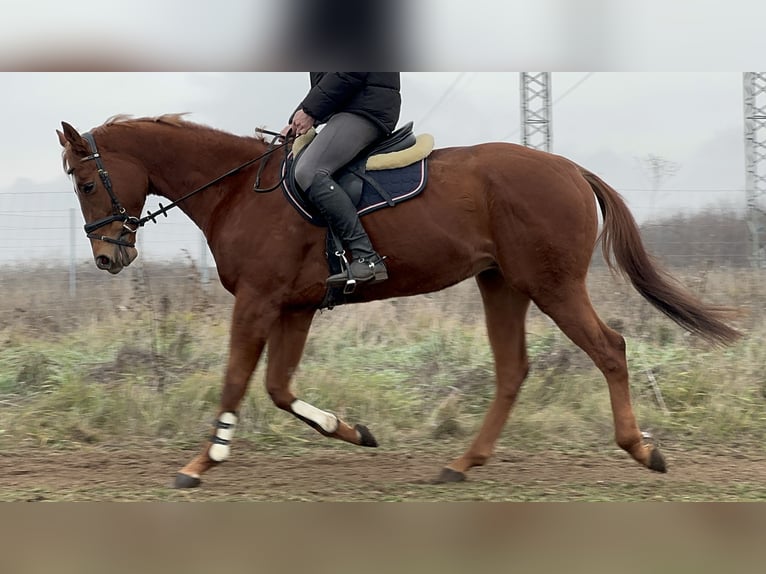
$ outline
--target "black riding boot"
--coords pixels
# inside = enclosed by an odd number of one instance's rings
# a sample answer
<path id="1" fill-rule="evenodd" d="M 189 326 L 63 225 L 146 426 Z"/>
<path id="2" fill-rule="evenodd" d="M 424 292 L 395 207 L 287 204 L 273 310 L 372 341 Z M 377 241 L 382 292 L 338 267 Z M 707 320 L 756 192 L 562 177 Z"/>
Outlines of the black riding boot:
<path id="1" fill-rule="evenodd" d="M 347 194 L 328 174 L 317 174 L 314 178 L 308 194 L 310 200 L 317 208 L 330 227 L 339 237 L 344 245 L 350 247 L 352 258 L 350 269 L 353 279 L 360 283 L 378 283 L 388 278 L 387 270 L 383 260 L 373 248 L 371 242 L 360 221 L 355 207 Z M 331 286 L 345 286 L 349 278 L 348 274 L 344 272 L 329 277 L 326 282 Z"/>

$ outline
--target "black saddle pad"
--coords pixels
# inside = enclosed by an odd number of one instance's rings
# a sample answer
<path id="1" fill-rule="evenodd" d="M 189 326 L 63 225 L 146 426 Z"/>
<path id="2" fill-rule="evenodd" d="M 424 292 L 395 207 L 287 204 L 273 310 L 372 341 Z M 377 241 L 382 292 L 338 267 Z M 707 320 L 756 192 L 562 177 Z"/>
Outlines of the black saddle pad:
<path id="1" fill-rule="evenodd" d="M 385 207 L 392 206 L 417 196 L 425 187 L 427 180 L 427 158 L 408 166 L 394 169 L 364 172 L 365 178 L 374 179 L 375 185 L 363 179 L 361 183 L 361 192 L 355 193 L 356 197 L 351 196 L 355 203 L 360 217 Z M 326 226 L 325 222 L 306 198 L 305 192 L 299 188 L 289 176 L 294 159 L 291 154 L 282 164 L 283 190 L 287 199 L 304 218 L 313 224 L 319 226 Z M 349 178 L 350 174 L 342 172 L 335 177 L 346 190 L 342 178 Z M 380 188 L 383 192 L 379 191 L 376 186 Z"/>

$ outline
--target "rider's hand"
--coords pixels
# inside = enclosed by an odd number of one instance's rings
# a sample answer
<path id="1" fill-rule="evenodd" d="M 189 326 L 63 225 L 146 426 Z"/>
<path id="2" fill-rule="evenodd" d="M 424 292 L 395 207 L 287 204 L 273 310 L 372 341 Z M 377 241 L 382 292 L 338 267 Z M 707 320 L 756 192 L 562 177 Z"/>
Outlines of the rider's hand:
<path id="1" fill-rule="evenodd" d="M 305 133 L 315 125 L 315 119 L 309 115 L 302 109 L 298 109 L 293 116 L 291 126 L 295 134 L 299 136 Z"/>

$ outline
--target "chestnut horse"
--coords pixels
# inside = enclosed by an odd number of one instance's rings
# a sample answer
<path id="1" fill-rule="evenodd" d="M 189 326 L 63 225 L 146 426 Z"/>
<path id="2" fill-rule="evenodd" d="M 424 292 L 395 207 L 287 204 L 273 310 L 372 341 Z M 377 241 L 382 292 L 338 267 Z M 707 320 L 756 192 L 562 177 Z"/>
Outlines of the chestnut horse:
<path id="1" fill-rule="evenodd" d="M 589 356 L 605 376 L 611 402 L 617 444 L 643 466 L 665 473 L 666 463 L 653 442 L 644 440 L 632 410 L 624 339 L 597 316 L 586 289 L 586 276 L 598 234 L 597 200 L 605 223 L 599 239 L 610 267 L 621 270 L 641 295 L 677 324 L 720 345 L 734 341 L 740 334 L 725 323 L 729 309 L 705 304 L 688 293 L 654 263 L 643 247 L 637 225 L 620 195 L 597 176 L 563 157 L 508 143 L 489 143 L 475 146 L 438 149 L 430 155 L 428 186 L 418 198 L 367 216 L 364 222 L 377 250 L 386 256 L 390 280 L 355 290 L 349 302 L 362 302 L 438 291 L 474 276 L 481 294 L 496 373 L 496 392 L 477 436 L 466 451 L 443 468 L 437 481 L 463 481 L 469 468 L 487 463 L 528 371 L 524 321 L 531 301 L 556 322 L 560 329 Z M 177 473 L 177 487 L 197 487 L 202 474 L 227 458 L 240 404 L 266 344 L 270 353 L 265 384 L 273 403 L 328 436 L 362 446 L 378 446 L 371 432 L 362 425 L 351 426 L 331 413 L 296 398 L 289 385 L 300 360 L 312 320 L 324 296 L 327 273 L 325 230 L 307 223 L 280 193 L 252 193 L 258 175 L 264 188 L 279 185 L 280 163 L 262 137 L 241 137 L 185 121 L 179 114 L 154 118 L 132 119 L 120 115 L 82 135 L 66 122 L 58 132 L 65 168 L 73 179 L 97 267 L 116 274 L 136 258 L 135 233 L 148 218 L 139 218 L 148 194 L 156 194 L 175 202 L 200 186 L 206 189 L 177 203 L 205 234 L 223 286 L 235 296 L 230 336 L 230 349 L 216 424 L 202 451 Z M 247 166 L 218 177 L 241 163 Z"/>

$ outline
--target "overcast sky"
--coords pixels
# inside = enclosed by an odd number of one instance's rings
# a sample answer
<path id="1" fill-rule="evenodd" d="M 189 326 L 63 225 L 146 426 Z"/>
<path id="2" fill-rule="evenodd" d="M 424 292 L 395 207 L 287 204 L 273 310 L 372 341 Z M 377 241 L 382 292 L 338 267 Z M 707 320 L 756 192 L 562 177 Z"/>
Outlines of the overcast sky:
<path id="1" fill-rule="evenodd" d="M 623 73 L 561 72 L 552 74 L 553 151 L 566 156 L 600 174 L 623 194 L 640 220 L 709 205 L 740 208 L 744 207 L 744 179 L 742 73 Z M 279 130 L 297 102 L 304 96 L 308 85 L 307 73 L 5 73 L 1 73 L 0 118 L 4 136 L 0 142 L 0 234 L 4 244 L 0 259 L 18 255 L 18 247 L 33 227 L 54 229 L 69 222 L 61 219 L 68 208 L 78 206 L 69 182 L 61 170 L 60 147 L 55 132 L 63 120 L 84 131 L 98 125 L 114 114 L 155 115 L 170 112 L 190 112 L 189 119 L 239 134 L 251 134 L 257 125 Z M 402 73 L 403 121 L 415 120 L 416 131 L 433 133 L 438 147 L 497 141 L 519 142 L 521 136 L 519 74 L 515 72 L 464 72 L 420 73 Z M 676 174 L 662 182 L 660 193 L 653 193 L 650 177 L 643 160 L 652 153 L 678 165 Z M 146 237 L 173 236 L 172 247 L 175 253 L 190 243 L 182 214 L 169 221 L 172 225 L 147 229 Z M 87 241 L 77 248 L 87 257 Z"/>
<path id="2" fill-rule="evenodd" d="M 0 122 L 7 137 L 0 144 L 0 190 L 23 178 L 38 182 L 61 182 L 60 149 L 55 133 L 62 119 L 83 130 L 97 126 L 113 114 L 154 115 L 170 112 L 190 112 L 190 119 L 235 133 L 250 134 L 257 125 L 280 129 L 294 106 L 305 94 L 308 84 L 306 73 L 1 73 L 2 91 L 0 95 Z M 554 151 L 585 163 L 595 156 L 611 154 L 625 161 L 655 153 L 686 166 L 708 147 L 728 136 L 736 139 L 721 162 L 743 165 L 742 73 L 607 73 L 565 72 L 552 74 Z M 520 141 L 520 113 L 519 74 L 514 72 L 471 72 L 417 73 L 402 73 L 403 108 L 402 121 L 415 120 L 417 130 L 433 133 L 439 146 L 465 145 L 487 141 Z M 704 189 L 711 174 L 682 173 L 690 184 Z M 610 170 L 608 165 L 588 165 L 591 169 Z M 731 181 L 732 186 L 741 186 L 742 181 Z"/>
<path id="3" fill-rule="evenodd" d="M 766 49 L 766 3 L 761 0 L 644 0 L 639 3 L 608 0 L 521 0 L 421 1 L 387 0 L 380 5 L 397 8 L 392 42 L 405 57 L 395 69 L 473 69 L 481 72 L 403 72 L 403 121 L 414 120 L 417 130 L 433 133 L 438 147 L 520 139 L 519 73 L 493 70 L 554 69 L 552 85 L 554 150 L 597 172 L 624 194 L 640 221 L 711 205 L 741 208 L 744 204 L 744 168 L 741 70 L 758 69 Z M 0 29 L 0 201 L 0 260 L 46 254 L 68 233 L 68 209 L 78 206 L 60 166 L 60 149 L 54 131 L 64 120 L 85 131 L 115 114 L 154 115 L 171 112 L 190 112 L 190 119 L 239 134 L 250 134 L 256 125 L 279 129 L 308 86 L 306 73 L 258 71 L 309 67 L 283 57 L 296 39 L 296 24 L 308 0 L 137 0 L 4 0 Z M 190 245 L 189 223 L 177 215 L 160 228 L 145 230 L 146 252 L 165 255 L 167 248 L 176 253 Z M 643 161 L 651 153 L 676 165 L 676 174 L 661 181 L 661 191 L 654 193 Z M 87 241 L 78 236 L 77 253 L 88 256 Z M 76 70 L 115 70 L 87 74 Z"/>

